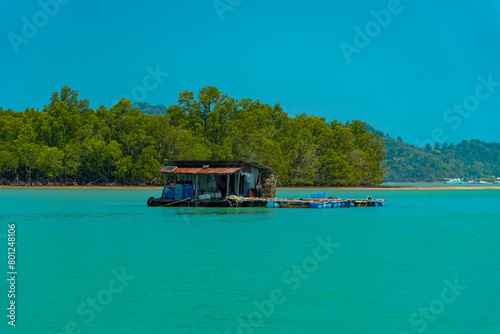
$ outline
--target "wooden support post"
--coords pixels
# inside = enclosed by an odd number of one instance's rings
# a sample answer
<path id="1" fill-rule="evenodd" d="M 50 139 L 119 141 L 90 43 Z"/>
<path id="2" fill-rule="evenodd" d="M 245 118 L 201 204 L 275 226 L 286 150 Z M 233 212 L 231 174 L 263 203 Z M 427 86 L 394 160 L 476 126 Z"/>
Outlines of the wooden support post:
<path id="1" fill-rule="evenodd" d="M 198 199 L 199 199 L 199 194 L 198 196 L 199 190 L 198 192 L 199 186 L 199 175 L 196 175 L 195 178 L 194 195 L 195 198 Z"/>
<path id="2" fill-rule="evenodd" d="M 226 197 L 230 195 L 229 190 L 230 192 L 230 174 L 228 174 L 227 177 L 226 195 Z"/>
<path id="3" fill-rule="evenodd" d="M 238 196 L 239 196 L 240 184 L 240 172 L 236 172 L 235 177 L 235 195 Z"/>
<path id="4" fill-rule="evenodd" d="M 166 195 L 165 191 L 166 183 L 167 176 L 165 172 L 164 174 L 164 183 L 162 193 L 162 199 L 165 199 Z"/>

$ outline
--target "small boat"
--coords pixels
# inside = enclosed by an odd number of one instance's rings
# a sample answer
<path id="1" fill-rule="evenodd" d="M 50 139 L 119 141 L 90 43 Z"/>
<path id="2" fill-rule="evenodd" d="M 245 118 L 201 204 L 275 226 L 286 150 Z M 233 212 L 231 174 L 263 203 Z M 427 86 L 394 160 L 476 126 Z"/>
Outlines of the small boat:
<path id="1" fill-rule="evenodd" d="M 445 178 L 444 181 L 445 184 L 465 184 L 465 183 L 462 179 L 458 178 Z"/>

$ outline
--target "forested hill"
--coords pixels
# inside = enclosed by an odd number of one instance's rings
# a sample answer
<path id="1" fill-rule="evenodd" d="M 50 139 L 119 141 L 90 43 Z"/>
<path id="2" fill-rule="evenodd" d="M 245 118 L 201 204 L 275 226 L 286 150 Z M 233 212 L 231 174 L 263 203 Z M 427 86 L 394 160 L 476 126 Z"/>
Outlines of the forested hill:
<path id="1" fill-rule="evenodd" d="M 0 184 L 157 184 L 159 180 L 158 171 L 166 159 L 218 159 L 251 158 L 271 167 L 279 173 L 279 183 L 291 185 L 369 185 L 383 182 L 384 141 L 360 121 L 327 123 L 325 119 L 303 114 L 291 118 L 279 105 L 271 106 L 249 98 L 238 100 L 227 96 L 214 87 L 204 87 L 197 95 L 187 91 L 180 93 L 178 103 L 167 108 L 165 113 L 155 111 L 159 108 L 151 108 L 151 113 L 146 114 L 133 107 L 129 100 L 123 99 L 110 108 L 102 106 L 95 110 L 91 108 L 88 100 L 80 98 L 77 91 L 64 86 L 59 93 L 54 93 L 43 110 L 27 109 L 22 112 L 0 108 Z"/>
<path id="2" fill-rule="evenodd" d="M 77 91 L 64 86 L 59 93 L 53 93 L 49 104 L 42 110 L 28 109 L 22 112 L 0 107 L 0 184 L 34 185 L 59 184 L 156 184 L 160 181 L 158 171 L 166 159 L 219 159 L 250 158 L 269 166 L 278 172 L 280 185 L 360 185 L 379 184 L 384 181 L 441 181 L 446 177 L 461 177 L 476 179 L 500 175 L 500 143 L 484 143 L 477 140 L 463 142 L 457 145 L 437 144 L 433 147 L 419 148 L 389 137 L 360 121 L 341 123 L 303 114 L 290 117 L 279 105 L 271 106 L 252 99 L 235 100 L 223 94 L 214 87 L 205 87 L 196 95 L 187 91 L 180 93 L 178 103 L 167 108 L 143 103 L 132 104 L 124 98 L 110 108 L 102 106 L 95 110 L 89 107 L 89 100 L 80 99 Z"/>
<path id="3" fill-rule="evenodd" d="M 385 168 L 384 178 L 387 183 L 392 181 L 401 182 L 442 182 L 444 178 L 464 178 L 470 180 L 492 180 L 492 176 L 500 177 L 500 143 L 488 143 L 477 140 L 463 141 L 457 145 L 444 143 L 436 143 L 432 148 L 429 144 L 424 148 L 420 148 L 404 143 L 401 138 L 395 139 L 385 136 L 387 162 Z"/>

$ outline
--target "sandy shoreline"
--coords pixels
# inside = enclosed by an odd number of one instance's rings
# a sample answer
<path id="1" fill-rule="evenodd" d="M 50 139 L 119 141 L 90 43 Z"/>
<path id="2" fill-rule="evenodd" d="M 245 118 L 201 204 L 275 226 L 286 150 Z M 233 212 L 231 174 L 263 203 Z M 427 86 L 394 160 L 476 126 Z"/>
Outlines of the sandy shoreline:
<path id="1" fill-rule="evenodd" d="M 425 187 L 411 186 L 392 186 L 348 187 L 335 187 L 305 186 L 303 187 L 277 187 L 277 190 L 310 190 L 314 191 L 325 190 L 335 190 L 339 191 L 344 190 L 416 190 L 491 190 L 489 189 L 500 190 L 500 186 L 429 186 Z M 0 189 L 57 189 L 93 189 L 104 190 L 108 189 L 115 190 L 161 190 L 162 186 L 35 186 L 31 187 L 25 186 L 14 186 L 0 185 Z"/>

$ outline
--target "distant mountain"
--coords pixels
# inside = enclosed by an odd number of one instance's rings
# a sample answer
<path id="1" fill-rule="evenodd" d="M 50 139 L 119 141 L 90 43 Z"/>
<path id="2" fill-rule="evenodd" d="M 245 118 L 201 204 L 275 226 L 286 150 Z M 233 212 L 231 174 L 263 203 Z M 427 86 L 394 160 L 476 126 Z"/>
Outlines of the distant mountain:
<path id="1" fill-rule="evenodd" d="M 134 102 L 131 107 L 137 109 L 146 114 L 153 115 L 165 115 L 166 113 L 167 108 L 163 105 L 162 104 L 154 106 L 146 102 Z"/>

